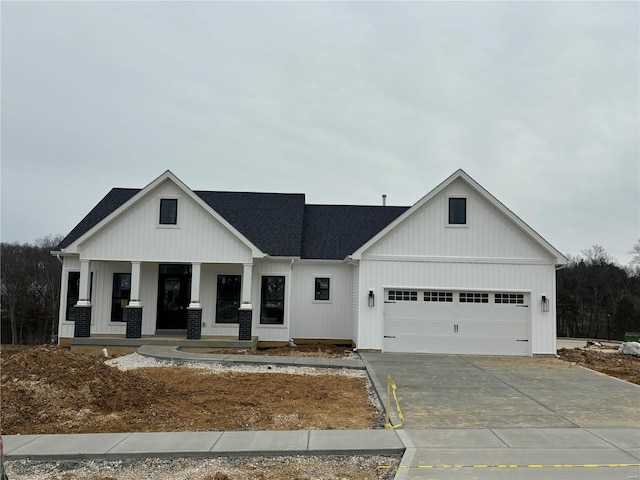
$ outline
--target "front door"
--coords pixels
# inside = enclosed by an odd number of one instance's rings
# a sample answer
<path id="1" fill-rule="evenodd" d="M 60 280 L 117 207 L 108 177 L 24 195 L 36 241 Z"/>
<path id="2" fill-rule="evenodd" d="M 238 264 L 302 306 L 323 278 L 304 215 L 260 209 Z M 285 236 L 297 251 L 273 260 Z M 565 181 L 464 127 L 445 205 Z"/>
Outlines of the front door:
<path id="1" fill-rule="evenodd" d="M 178 329 L 182 330 L 187 328 L 187 309 L 190 302 L 191 282 L 190 265 L 160 265 L 158 291 L 158 302 L 156 330 L 174 330 Z"/>

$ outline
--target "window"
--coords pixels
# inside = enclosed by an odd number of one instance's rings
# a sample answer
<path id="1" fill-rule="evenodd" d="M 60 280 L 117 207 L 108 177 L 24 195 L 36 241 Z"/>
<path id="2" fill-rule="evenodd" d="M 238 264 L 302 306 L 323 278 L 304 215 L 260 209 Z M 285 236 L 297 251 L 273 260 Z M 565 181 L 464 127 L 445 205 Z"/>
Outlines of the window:
<path id="1" fill-rule="evenodd" d="M 449 225 L 466 225 L 466 198 L 449 198 Z"/>
<path id="2" fill-rule="evenodd" d="M 466 293 L 464 292 L 459 294 L 459 299 L 460 303 L 488 303 L 488 293 Z"/>
<path id="3" fill-rule="evenodd" d="M 159 223 L 162 225 L 177 225 L 177 211 L 178 199 L 165 199 L 160 199 L 160 214 Z"/>
<path id="4" fill-rule="evenodd" d="M 239 323 L 238 309 L 240 304 L 241 288 L 241 275 L 218 275 L 217 280 L 216 323 Z"/>
<path id="5" fill-rule="evenodd" d="M 502 293 L 495 293 L 495 304 L 524 304 L 524 294 L 506 293 L 500 294 Z"/>
<path id="6" fill-rule="evenodd" d="M 390 290 L 388 293 L 388 301 L 417 301 L 417 291 L 404 291 Z"/>
<path id="7" fill-rule="evenodd" d="M 453 302 L 453 292 L 424 292 L 424 302 Z"/>
<path id="8" fill-rule="evenodd" d="M 111 321 L 123 321 L 124 319 L 123 312 L 124 314 L 124 309 L 129 303 L 131 291 L 131 273 L 114 273 L 113 276 L 112 302 L 111 315 Z"/>
<path id="9" fill-rule="evenodd" d="M 330 278 L 324 277 L 315 278 L 315 301 L 330 301 Z"/>
<path id="10" fill-rule="evenodd" d="M 261 286 L 261 301 L 260 324 L 269 324 L 284 325 L 285 276 L 263 276 Z"/>
<path id="11" fill-rule="evenodd" d="M 66 314 L 66 321 L 75 321 L 75 311 L 74 307 L 79 299 L 80 272 L 69 272 L 68 277 L 67 293 Z M 91 273 L 90 286 L 90 298 L 92 293 L 92 281 L 93 273 Z"/>

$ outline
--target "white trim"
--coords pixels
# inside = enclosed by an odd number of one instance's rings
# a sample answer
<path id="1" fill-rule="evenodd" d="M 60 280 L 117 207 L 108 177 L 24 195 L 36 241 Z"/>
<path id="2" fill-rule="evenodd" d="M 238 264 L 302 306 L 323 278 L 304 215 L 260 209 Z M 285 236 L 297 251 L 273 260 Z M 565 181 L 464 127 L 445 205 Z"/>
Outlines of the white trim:
<path id="1" fill-rule="evenodd" d="M 455 287 L 446 287 L 414 286 L 382 285 L 383 291 L 390 289 L 395 290 L 407 290 L 430 291 L 448 291 L 456 293 L 461 292 L 498 293 L 526 293 L 530 294 L 534 291 L 530 289 L 498 288 L 469 288 L 457 286 Z"/>
<path id="2" fill-rule="evenodd" d="M 182 204 L 183 204 L 181 195 L 166 195 L 156 194 L 157 209 L 156 207 L 157 217 L 156 228 L 161 229 L 180 229 L 180 224 Z M 161 202 L 163 199 L 173 199 L 177 200 L 176 209 L 176 224 L 160 224 Z"/>
<path id="3" fill-rule="evenodd" d="M 389 261 L 394 262 L 398 261 L 411 262 L 453 263 L 470 263 L 493 264 L 512 264 L 535 265 L 554 265 L 553 261 L 535 258 L 521 258 L 499 257 L 457 257 L 435 256 L 394 255 L 368 254 L 360 258 L 365 261 Z"/>

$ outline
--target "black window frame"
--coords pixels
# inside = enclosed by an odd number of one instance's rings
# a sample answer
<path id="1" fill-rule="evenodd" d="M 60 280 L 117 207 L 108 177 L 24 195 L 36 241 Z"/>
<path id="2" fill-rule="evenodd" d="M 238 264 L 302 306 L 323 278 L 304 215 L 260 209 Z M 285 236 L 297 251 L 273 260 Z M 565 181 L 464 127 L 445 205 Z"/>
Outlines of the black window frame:
<path id="1" fill-rule="evenodd" d="M 159 219 L 159 225 L 177 225 L 178 202 L 178 198 L 160 198 Z"/>
<path id="2" fill-rule="evenodd" d="M 316 301 L 325 302 L 330 301 L 330 285 L 331 277 L 315 277 L 314 282 L 314 300 Z"/>
<path id="3" fill-rule="evenodd" d="M 75 320 L 75 306 L 79 299 L 80 271 L 68 271 L 67 283 L 66 308 L 65 321 L 74 322 Z M 90 289 L 89 300 L 92 296 L 93 271 L 90 274 Z M 70 294 L 74 292 L 74 296 Z M 74 279 L 72 282 L 72 275 Z"/>
<path id="4" fill-rule="evenodd" d="M 260 320 L 260 324 L 265 325 L 284 325 L 284 318 L 286 290 L 286 277 L 282 275 L 266 275 L 261 277 Z M 272 285 L 276 289 L 272 291 Z"/>
<path id="5" fill-rule="evenodd" d="M 476 292 L 459 292 L 459 303 L 473 303 L 488 304 L 489 302 L 488 297 L 488 293 Z"/>
<path id="6" fill-rule="evenodd" d="M 418 301 L 418 291 L 404 290 L 389 290 L 387 294 L 388 301 L 394 302 L 401 301 Z"/>
<path id="7" fill-rule="evenodd" d="M 467 197 L 449 197 L 448 208 L 448 225 L 467 225 Z"/>
<path id="8" fill-rule="evenodd" d="M 115 272 L 113 275 L 112 294 L 111 303 L 111 312 L 110 317 L 112 322 L 124 322 L 124 308 L 128 305 L 131 298 L 131 273 L 125 272 Z M 128 289 L 123 288 L 123 280 L 125 280 L 125 276 L 128 277 Z M 122 301 L 126 299 L 126 303 Z"/>
<path id="9" fill-rule="evenodd" d="M 216 291 L 216 305 L 215 324 L 239 324 L 239 310 L 241 294 L 242 276 L 235 274 L 217 274 Z M 221 297 L 221 292 L 227 282 L 229 279 L 229 284 L 234 283 L 239 287 L 235 297 L 227 296 Z M 231 315 L 227 314 L 231 311 Z"/>

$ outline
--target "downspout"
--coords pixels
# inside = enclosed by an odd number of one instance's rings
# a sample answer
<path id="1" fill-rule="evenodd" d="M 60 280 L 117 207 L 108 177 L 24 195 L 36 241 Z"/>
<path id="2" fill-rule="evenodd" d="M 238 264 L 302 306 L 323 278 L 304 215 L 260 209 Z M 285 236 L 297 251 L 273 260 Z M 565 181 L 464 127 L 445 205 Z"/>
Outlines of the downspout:
<path id="1" fill-rule="evenodd" d="M 289 281 L 287 283 L 287 292 L 286 307 L 288 315 L 287 330 L 287 336 L 289 340 L 291 339 L 290 335 L 291 331 L 291 285 L 293 282 L 293 265 L 296 259 L 292 258 L 290 264 Z"/>

